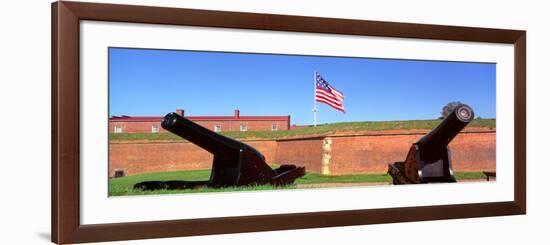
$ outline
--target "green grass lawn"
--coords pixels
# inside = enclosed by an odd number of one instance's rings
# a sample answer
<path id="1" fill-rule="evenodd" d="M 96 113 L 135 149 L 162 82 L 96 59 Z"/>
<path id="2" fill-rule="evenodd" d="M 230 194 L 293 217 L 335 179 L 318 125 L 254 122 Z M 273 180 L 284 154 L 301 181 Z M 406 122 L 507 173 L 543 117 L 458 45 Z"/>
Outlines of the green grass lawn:
<path id="1" fill-rule="evenodd" d="M 398 129 L 434 129 L 442 120 L 410 120 L 408 121 L 383 121 L 361 122 L 347 122 L 319 125 L 316 127 L 309 127 L 291 130 L 269 131 L 252 131 L 242 132 L 238 131 L 226 132 L 222 132 L 223 135 L 233 138 L 237 138 L 241 139 L 248 138 L 276 139 L 296 136 L 319 135 L 325 135 L 334 133 L 338 131 L 372 131 Z M 172 133 L 110 133 L 110 140 L 182 140 L 182 138 Z M 474 119 L 467 127 L 473 127 L 496 128 L 496 123 L 495 119 Z"/>
<path id="2" fill-rule="evenodd" d="M 303 177 L 296 180 L 295 185 L 291 185 L 282 187 L 276 187 L 268 185 L 257 186 L 235 187 L 221 188 L 217 189 L 213 188 L 202 188 L 182 190 L 137 191 L 133 189 L 133 185 L 139 182 L 156 180 L 160 181 L 175 180 L 207 180 L 210 175 L 210 170 L 191 170 L 187 171 L 162 172 L 142 174 L 110 179 L 109 184 L 109 196 L 139 195 L 158 194 L 202 193 L 203 192 L 222 192 L 245 191 L 270 190 L 281 189 L 296 189 L 299 185 L 303 185 L 325 183 L 380 183 L 384 182 L 388 183 L 392 180 L 391 176 L 384 174 L 364 174 L 327 176 L 316 173 L 308 173 Z M 481 172 L 455 172 L 455 175 L 458 180 L 471 179 L 484 179 L 485 175 Z"/>

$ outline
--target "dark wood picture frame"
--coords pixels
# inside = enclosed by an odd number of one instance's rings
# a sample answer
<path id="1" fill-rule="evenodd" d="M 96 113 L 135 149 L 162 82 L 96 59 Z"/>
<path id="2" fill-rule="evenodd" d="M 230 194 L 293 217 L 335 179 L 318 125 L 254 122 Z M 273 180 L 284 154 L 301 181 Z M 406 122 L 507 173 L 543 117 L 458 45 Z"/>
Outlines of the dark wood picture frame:
<path id="1" fill-rule="evenodd" d="M 52 142 L 51 200 L 52 204 L 51 229 L 52 241 L 58 244 L 201 235 L 342 226 L 446 219 L 526 214 L 526 31 L 402 23 L 264 14 L 123 5 L 71 2 L 52 3 L 52 102 Z M 80 225 L 80 152 L 79 37 L 79 22 L 86 20 L 230 28 L 355 35 L 442 40 L 467 41 L 514 44 L 514 110 L 515 114 L 514 131 L 514 200 L 506 202 L 375 209 L 232 217 L 89 225 Z"/>

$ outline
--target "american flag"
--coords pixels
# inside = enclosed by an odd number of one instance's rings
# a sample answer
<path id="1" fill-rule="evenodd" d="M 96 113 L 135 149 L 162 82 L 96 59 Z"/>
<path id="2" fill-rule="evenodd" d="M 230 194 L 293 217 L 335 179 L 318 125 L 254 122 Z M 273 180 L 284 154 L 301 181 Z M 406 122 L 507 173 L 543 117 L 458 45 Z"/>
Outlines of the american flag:
<path id="1" fill-rule="evenodd" d="M 344 94 L 340 92 L 333 87 L 316 72 L 315 74 L 316 80 L 315 100 L 319 102 L 323 102 L 332 107 L 343 112 L 345 112 L 343 103 L 344 99 Z"/>

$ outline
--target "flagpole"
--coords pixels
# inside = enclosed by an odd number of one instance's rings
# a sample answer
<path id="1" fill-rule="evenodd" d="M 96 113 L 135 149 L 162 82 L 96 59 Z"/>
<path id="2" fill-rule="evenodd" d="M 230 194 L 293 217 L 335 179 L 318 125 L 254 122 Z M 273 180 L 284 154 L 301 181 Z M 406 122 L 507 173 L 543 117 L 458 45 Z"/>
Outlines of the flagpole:
<path id="1" fill-rule="evenodd" d="M 316 127 L 317 121 L 317 111 L 318 111 L 317 107 L 316 94 L 316 71 L 314 71 L 313 75 L 314 93 L 314 97 L 313 116 L 314 116 L 313 123 L 314 127 Z"/>

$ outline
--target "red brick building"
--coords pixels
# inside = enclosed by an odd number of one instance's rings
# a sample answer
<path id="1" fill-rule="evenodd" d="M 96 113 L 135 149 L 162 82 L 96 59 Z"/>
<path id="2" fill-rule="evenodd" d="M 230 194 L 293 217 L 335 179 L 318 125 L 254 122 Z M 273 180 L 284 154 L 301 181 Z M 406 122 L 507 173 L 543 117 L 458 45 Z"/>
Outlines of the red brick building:
<path id="1" fill-rule="evenodd" d="M 241 116 L 239 110 L 236 109 L 233 116 L 185 116 L 183 109 L 177 109 L 176 113 L 215 132 L 230 131 L 265 131 L 290 130 L 290 116 Z M 114 133 L 150 133 L 167 132 L 160 126 L 163 116 L 129 116 L 123 115 L 121 116 L 112 116 L 109 120 L 109 132 Z"/>

